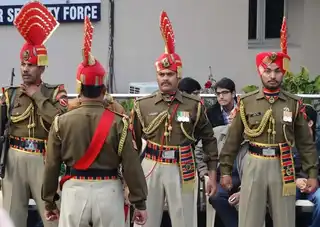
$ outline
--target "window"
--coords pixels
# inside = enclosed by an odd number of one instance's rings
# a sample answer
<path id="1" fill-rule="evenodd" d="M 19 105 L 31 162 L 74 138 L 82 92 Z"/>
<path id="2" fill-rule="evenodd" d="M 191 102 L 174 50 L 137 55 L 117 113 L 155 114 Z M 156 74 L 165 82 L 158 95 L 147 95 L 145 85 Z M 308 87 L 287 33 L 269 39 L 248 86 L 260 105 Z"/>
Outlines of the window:
<path id="1" fill-rule="evenodd" d="M 286 13 L 286 8 L 287 0 L 249 0 L 249 17 L 248 36 L 249 44 L 259 45 L 266 44 L 275 44 L 279 45 L 280 31 L 283 17 Z"/>

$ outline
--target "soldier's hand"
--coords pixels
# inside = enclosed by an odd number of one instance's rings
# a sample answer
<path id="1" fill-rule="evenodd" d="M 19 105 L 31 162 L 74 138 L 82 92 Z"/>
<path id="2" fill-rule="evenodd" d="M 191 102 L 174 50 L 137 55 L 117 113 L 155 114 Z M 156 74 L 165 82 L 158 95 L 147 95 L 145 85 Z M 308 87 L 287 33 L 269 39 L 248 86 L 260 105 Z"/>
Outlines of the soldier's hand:
<path id="1" fill-rule="evenodd" d="M 54 209 L 56 210 L 45 210 L 45 217 L 47 221 L 54 221 L 59 219 L 60 213 L 59 209 Z"/>
<path id="2" fill-rule="evenodd" d="M 220 183 L 223 188 L 229 191 L 232 189 L 232 177 L 229 175 L 224 175 L 220 177 Z"/>
<path id="3" fill-rule="evenodd" d="M 40 91 L 40 86 L 34 85 L 35 84 L 31 85 L 21 84 L 20 87 L 23 93 L 30 97 L 35 93 L 39 91 Z"/>
<path id="4" fill-rule="evenodd" d="M 318 180 L 315 178 L 309 178 L 307 181 L 307 186 L 306 191 L 307 193 L 311 193 L 316 191 L 318 187 Z"/>
<path id="5" fill-rule="evenodd" d="M 125 187 L 124 190 L 124 201 L 126 205 L 130 205 L 129 196 L 130 192 L 129 194 L 129 190 L 128 187 Z"/>
<path id="6" fill-rule="evenodd" d="M 217 190 L 217 183 L 216 181 L 209 178 L 208 182 L 207 180 L 206 189 L 206 195 L 210 197 L 215 195 Z"/>
<path id="7" fill-rule="evenodd" d="M 146 223 L 147 219 L 147 211 L 145 210 L 141 210 L 135 209 L 132 220 L 135 224 L 140 225 L 144 225 Z"/>

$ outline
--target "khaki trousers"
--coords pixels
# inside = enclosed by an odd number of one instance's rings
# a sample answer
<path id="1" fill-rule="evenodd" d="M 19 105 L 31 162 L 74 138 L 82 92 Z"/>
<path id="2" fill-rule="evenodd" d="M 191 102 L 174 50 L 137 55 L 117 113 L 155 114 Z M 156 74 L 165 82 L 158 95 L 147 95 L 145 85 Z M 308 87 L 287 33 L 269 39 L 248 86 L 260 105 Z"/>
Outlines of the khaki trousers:
<path id="1" fill-rule="evenodd" d="M 245 160 L 241 188 L 239 214 L 239 227 L 259 227 L 263 226 L 264 222 L 267 204 L 268 204 L 273 220 L 273 227 L 295 227 L 295 196 L 282 196 L 282 189 L 283 185 L 282 181 L 280 161 L 279 159 L 268 159 L 250 154 L 249 152 Z"/>
<path id="2" fill-rule="evenodd" d="M 61 206 L 59 225 L 61 227 L 89 227 L 91 222 L 93 227 L 125 227 L 124 206 L 124 202 L 123 187 L 120 180 L 91 181 L 77 180 L 71 179 L 64 183 L 62 191 Z"/>
<path id="3" fill-rule="evenodd" d="M 197 227 L 197 184 L 197 177 L 195 183 L 194 190 L 189 192 L 182 192 L 182 188 L 179 168 L 178 164 L 158 163 L 145 157 L 141 164 L 145 174 L 148 187 L 147 209 L 148 213 L 148 219 L 146 223 L 143 227 L 160 227 L 162 218 L 165 196 L 167 200 L 172 227 Z M 137 227 L 141 225 L 133 225 Z"/>
<path id="4" fill-rule="evenodd" d="M 5 177 L 3 180 L 3 186 L 2 190 L 3 196 L 3 206 L 10 216 L 17 227 L 26 227 L 27 223 L 28 209 L 30 195 L 35 200 L 39 214 L 40 214 L 45 227 L 54 227 L 58 226 L 58 222 L 49 222 L 45 220 L 44 213 L 44 202 L 41 197 L 41 192 L 44 166 L 44 162 L 42 154 L 26 152 L 10 148 L 8 152 L 6 170 Z"/>

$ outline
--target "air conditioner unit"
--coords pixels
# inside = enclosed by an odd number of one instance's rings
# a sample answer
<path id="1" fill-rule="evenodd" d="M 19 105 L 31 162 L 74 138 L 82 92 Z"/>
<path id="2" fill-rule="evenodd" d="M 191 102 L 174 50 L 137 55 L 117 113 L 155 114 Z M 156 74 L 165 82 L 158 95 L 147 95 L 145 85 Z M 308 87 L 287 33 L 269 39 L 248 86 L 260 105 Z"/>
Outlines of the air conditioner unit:
<path id="1" fill-rule="evenodd" d="M 157 82 L 133 82 L 129 83 L 129 93 L 132 94 L 150 94 L 158 90 L 158 86 Z"/>

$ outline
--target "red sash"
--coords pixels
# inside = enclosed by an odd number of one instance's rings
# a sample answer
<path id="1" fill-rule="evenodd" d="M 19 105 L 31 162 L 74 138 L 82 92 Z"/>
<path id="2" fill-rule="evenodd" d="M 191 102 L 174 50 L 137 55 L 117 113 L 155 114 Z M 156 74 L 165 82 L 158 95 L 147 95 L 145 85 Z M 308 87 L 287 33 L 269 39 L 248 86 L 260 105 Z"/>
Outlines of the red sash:
<path id="1" fill-rule="evenodd" d="M 114 118 L 115 114 L 109 110 L 107 109 L 103 112 L 90 144 L 86 152 L 73 166 L 74 169 L 81 170 L 87 170 L 92 164 L 96 158 L 99 154 L 104 143 L 109 133 L 114 121 Z M 68 180 L 72 178 L 72 176 L 68 175 L 64 176 L 63 176 L 60 182 L 60 188 L 62 191 L 62 187 L 64 183 Z"/>
<path id="2" fill-rule="evenodd" d="M 129 207 L 131 206 L 125 204 L 124 207 L 125 221 L 127 221 L 129 211 Z"/>

